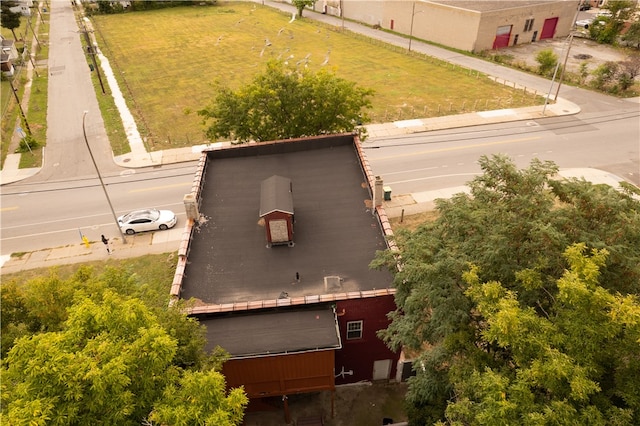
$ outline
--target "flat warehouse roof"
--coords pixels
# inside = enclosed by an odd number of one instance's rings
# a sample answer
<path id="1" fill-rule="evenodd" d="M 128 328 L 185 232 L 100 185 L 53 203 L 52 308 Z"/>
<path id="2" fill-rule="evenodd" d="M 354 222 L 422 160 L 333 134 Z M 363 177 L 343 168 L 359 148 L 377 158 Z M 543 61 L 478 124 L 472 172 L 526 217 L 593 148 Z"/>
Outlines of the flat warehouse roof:
<path id="1" fill-rule="evenodd" d="M 205 325 L 207 330 L 207 351 L 211 350 L 216 346 L 220 346 L 230 353 L 233 358 L 241 358 L 320 350 L 339 349 L 341 345 L 337 322 L 333 309 L 329 306 L 317 305 L 314 309 L 290 310 L 257 313 L 253 312 L 244 314 L 235 313 L 213 319 L 200 319 L 201 324 Z"/>
<path id="2" fill-rule="evenodd" d="M 247 146 L 209 152 L 201 174 L 200 193 L 200 213 L 205 219 L 193 229 L 181 289 L 181 298 L 195 298 L 206 304 L 226 304 L 391 288 L 393 277 L 387 270 L 371 270 L 368 266 L 377 251 L 387 249 L 387 243 L 378 219 L 372 212 L 369 188 L 352 135 L 285 141 L 259 146 Z M 291 180 L 295 207 L 294 246 L 267 247 L 264 225 L 259 217 L 261 182 L 273 175 L 285 176 Z"/>
<path id="3" fill-rule="evenodd" d="M 474 10 L 472 11 L 486 12 L 518 8 L 523 8 L 560 2 L 561 0 L 554 1 L 552 0 L 517 0 L 515 1 L 509 0 L 435 0 L 430 0 L 431 3 L 446 5 L 461 9 Z"/>

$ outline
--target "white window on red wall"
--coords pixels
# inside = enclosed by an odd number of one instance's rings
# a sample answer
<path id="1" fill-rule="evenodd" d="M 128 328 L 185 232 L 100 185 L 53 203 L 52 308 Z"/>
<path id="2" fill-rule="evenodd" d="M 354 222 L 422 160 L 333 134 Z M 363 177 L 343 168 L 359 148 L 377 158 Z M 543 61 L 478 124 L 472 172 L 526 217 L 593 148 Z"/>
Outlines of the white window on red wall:
<path id="1" fill-rule="evenodd" d="M 362 338 L 363 321 L 348 321 L 347 324 L 346 336 L 347 340 L 358 339 Z"/>

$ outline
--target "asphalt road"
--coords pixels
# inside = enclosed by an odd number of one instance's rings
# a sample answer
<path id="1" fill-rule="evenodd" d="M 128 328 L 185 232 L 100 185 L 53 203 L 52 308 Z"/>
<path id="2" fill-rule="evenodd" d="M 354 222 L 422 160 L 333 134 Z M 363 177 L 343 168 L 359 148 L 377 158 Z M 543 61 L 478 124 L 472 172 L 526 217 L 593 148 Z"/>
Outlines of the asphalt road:
<path id="1" fill-rule="evenodd" d="M 51 4 L 50 14 L 48 107 L 47 116 L 47 141 L 44 165 L 40 172 L 29 181 L 36 182 L 44 182 L 61 179 L 72 179 L 96 175 L 95 168 L 90 158 L 83 134 L 83 115 L 86 110 L 85 128 L 88 140 L 99 169 L 106 173 L 118 170 L 112 159 L 112 153 L 99 109 L 96 95 L 91 80 L 91 75 L 80 40 L 82 36 L 76 23 L 71 3 L 59 1 Z"/>
<path id="2" fill-rule="evenodd" d="M 561 168 L 594 168 L 608 171 L 640 186 L 640 129 L 637 111 L 631 109 L 626 112 L 620 110 L 595 114 L 587 114 L 508 123 L 417 134 L 397 138 L 377 139 L 365 142 L 366 152 L 375 174 L 383 177 L 385 184 L 391 186 L 397 195 L 463 185 L 481 171 L 477 163 L 479 156 L 500 153 L 511 156 L 519 167 L 527 167 L 533 158 L 553 161 Z"/>
<path id="3" fill-rule="evenodd" d="M 136 208 L 151 206 L 168 208 L 181 213 L 183 195 L 189 191 L 195 171 L 195 163 L 131 170 L 115 166 L 100 114 L 70 3 L 58 2 L 51 9 L 49 104 L 48 140 L 44 166 L 40 173 L 26 180 L 1 187 L 2 217 L 1 254 L 79 243 L 79 230 L 96 240 L 101 234 L 116 235 L 117 229 L 91 162 L 83 136 L 82 121 L 84 111 L 88 111 L 85 130 L 117 215 Z M 375 174 L 382 176 L 388 185 L 392 185 L 395 195 L 462 185 L 479 172 L 478 156 L 501 152 L 513 157 L 519 166 L 527 166 L 532 158 L 555 161 L 560 167 L 591 167 L 606 170 L 640 185 L 640 145 L 638 104 L 564 85 L 560 95 L 580 105 L 583 111 L 578 115 L 416 134 L 399 138 L 371 139 L 366 142 L 367 155 Z M 542 92 L 549 90 L 549 81 L 495 64 L 414 41 L 413 49 L 429 54 L 442 56 L 455 63 L 522 84 Z M 406 39 L 387 33 L 347 23 L 355 31 L 361 31 L 395 44 L 406 43 Z M 314 15 L 320 20 L 337 19 L 324 15 Z M 291 6 L 272 3 L 279 8 Z M 179 214 L 179 226 L 185 214 Z"/>

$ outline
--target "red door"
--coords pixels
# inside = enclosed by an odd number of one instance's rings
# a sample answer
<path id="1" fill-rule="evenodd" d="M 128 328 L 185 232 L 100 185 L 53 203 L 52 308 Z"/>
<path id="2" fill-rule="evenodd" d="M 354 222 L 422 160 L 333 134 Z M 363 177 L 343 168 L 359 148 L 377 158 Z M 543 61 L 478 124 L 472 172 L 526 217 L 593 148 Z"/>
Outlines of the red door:
<path id="1" fill-rule="evenodd" d="M 554 18 L 550 18 L 545 20 L 540 37 L 540 39 L 546 39 L 553 38 L 554 36 L 558 20 L 558 16 Z"/>
<path id="2" fill-rule="evenodd" d="M 509 42 L 511 33 L 512 26 L 510 25 L 498 27 L 492 48 L 497 49 L 509 46 Z"/>

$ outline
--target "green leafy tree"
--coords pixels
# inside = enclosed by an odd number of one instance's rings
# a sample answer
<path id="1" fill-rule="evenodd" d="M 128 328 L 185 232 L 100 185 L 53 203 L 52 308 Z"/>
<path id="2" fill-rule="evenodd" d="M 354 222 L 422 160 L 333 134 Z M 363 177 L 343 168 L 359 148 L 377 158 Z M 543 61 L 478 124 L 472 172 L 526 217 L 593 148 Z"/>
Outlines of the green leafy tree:
<path id="1" fill-rule="evenodd" d="M 227 396 L 225 390 L 226 385 L 224 377 L 218 372 L 214 370 L 203 372 L 187 371 L 176 384 L 172 384 L 165 389 L 162 398 L 156 405 L 150 417 L 151 420 L 159 424 L 177 426 L 203 425 L 210 426 L 232 426 L 241 424 L 243 417 L 243 411 L 248 402 L 246 395 L 242 389 L 232 389 Z"/>
<path id="2" fill-rule="evenodd" d="M 15 41 L 18 39 L 16 35 L 14 30 L 20 26 L 21 13 L 11 11 L 11 9 L 19 5 L 16 1 L 8 0 L 3 0 L 0 4 L 0 25 L 4 28 L 11 30 Z"/>
<path id="3" fill-rule="evenodd" d="M 68 316 L 68 311 L 77 297 L 89 297 L 96 302 L 100 301 L 104 292 L 109 289 L 119 294 L 139 298 L 156 313 L 160 321 L 167 324 L 167 329 L 179 330 L 180 352 L 186 351 L 191 353 L 190 358 L 184 360 L 187 365 L 198 364 L 203 354 L 195 354 L 190 348 L 204 346 L 204 338 L 195 321 L 186 321 L 179 311 L 179 307 L 167 309 L 169 296 L 165 286 L 154 284 L 163 280 L 160 274 L 150 277 L 144 277 L 137 273 L 133 273 L 126 268 L 117 268 L 108 267 L 98 276 L 91 267 L 81 266 L 74 274 L 64 279 L 60 277 L 57 268 L 51 268 L 46 275 L 39 276 L 25 282 L 18 282 L 14 280 L 4 280 L 0 288 L 1 304 L 4 308 L 0 310 L 1 319 L 0 332 L 2 339 L 2 356 L 6 355 L 16 337 L 51 331 L 60 331 Z M 167 264 L 167 280 L 171 279 L 174 263 Z M 162 271 L 159 259 L 157 271 Z"/>
<path id="4" fill-rule="evenodd" d="M 372 90 L 358 87 L 354 82 L 345 80 L 324 69 L 315 73 L 305 68 L 300 70 L 277 61 L 269 61 L 265 72 L 257 76 L 252 83 L 235 91 L 221 86 L 212 105 L 198 112 L 204 119 L 205 123 L 212 121 L 206 131 L 207 136 L 213 140 L 221 138 L 231 138 L 240 142 L 274 140 L 354 131 L 358 125 L 369 120 L 365 110 L 371 107 Z"/>
<path id="5" fill-rule="evenodd" d="M 41 333 L 19 338 L 2 363 L 2 401 L 3 417 L 11 424 L 52 424 L 79 425 L 100 423 L 126 425 L 141 424 L 152 412 L 155 406 L 165 407 L 167 392 L 179 392 L 185 386 L 191 391 L 198 389 L 202 395 L 192 395 L 193 399 L 206 399 L 215 394 L 217 399 L 198 406 L 200 418 L 227 419 L 229 425 L 239 424 L 246 401 L 241 391 L 232 391 L 229 400 L 220 396 L 226 392 L 223 380 L 211 371 L 204 373 L 187 373 L 175 363 L 179 342 L 167 332 L 155 314 L 138 299 L 126 299 L 107 289 L 98 303 L 85 296 L 72 306 L 61 331 Z"/>
<path id="6" fill-rule="evenodd" d="M 553 50 L 549 49 L 545 49 L 538 52 L 536 56 L 536 60 L 539 64 L 538 69 L 539 74 L 547 76 L 551 75 L 554 71 L 558 63 L 558 57 Z"/>
<path id="7" fill-rule="evenodd" d="M 456 359 L 469 360 L 475 369 L 482 372 L 488 368 L 499 371 L 510 358 L 504 349 L 480 340 L 485 321 L 476 315 L 477 304 L 467 292 L 468 284 L 463 278 L 471 263 L 477 266 L 480 280 L 484 282 L 496 281 L 515 294 L 519 304 L 543 315 L 552 311 L 558 294 L 557 282 L 566 268 L 562 254 L 571 244 L 584 243 L 588 248 L 606 249 L 609 255 L 605 266 L 601 268 L 601 286 L 612 293 L 637 294 L 640 290 L 640 204 L 630 189 L 617 190 L 605 185 L 593 185 L 583 180 L 556 180 L 557 165 L 533 159 L 528 169 L 519 170 L 507 156 L 492 156 L 479 159 L 483 173 L 469 183 L 470 194 L 459 194 L 436 203 L 438 219 L 423 224 L 413 231 L 397 230 L 395 238 L 398 250 L 379 252 L 371 267 L 388 267 L 395 275 L 397 311 L 390 313 L 391 324 L 381 335 L 392 349 L 403 348 L 414 356 L 415 377 L 410 378 L 407 399 L 413 408 L 409 412 L 418 425 L 444 419 L 444 408 L 456 391 L 450 369 Z M 398 271 L 396 266 L 399 260 L 403 267 Z"/>
<path id="8" fill-rule="evenodd" d="M 585 244 L 575 244 L 564 253 L 570 267 L 557 282 L 558 293 L 549 309 L 543 316 L 532 307 L 523 305 L 514 291 L 508 290 L 498 282 L 480 283 L 476 267 L 466 274 L 467 294 L 477 307 L 474 314 L 482 324 L 478 341 L 481 346 L 492 347 L 493 367 L 476 368 L 472 359 L 457 358 L 452 370 L 456 398 L 447 408 L 447 419 L 450 424 L 517 424 L 521 425 L 564 424 L 635 425 L 640 411 L 640 382 L 637 378 L 640 371 L 640 304 L 637 296 L 613 294 L 599 285 L 599 271 L 606 265 L 607 251 L 594 249 L 587 255 Z"/>
<path id="9" fill-rule="evenodd" d="M 615 44 L 623 29 L 626 21 L 630 19 L 634 14 L 636 10 L 636 2 L 631 0 L 611 0 L 606 2 L 604 8 L 610 12 L 610 16 L 604 16 L 598 17 L 589 28 L 590 37 L 600 43 L 609 44 Z"/>
<path id="10" fill-rule="evenodd" d="M 303 11 L 305 7 L 310 7 L 314 5 L 315 1 L 316 0 L 292 0 L 292 5 L 296 8 L 298 13 L 298 17 L 302 17 L 303 15 Z"/>
<path id="11" fill-rule="evenodd" d="M 609 11 L 613 19 L 623 22 L 631 18 L 634 14 L 636 10 L 637 6 L 635 0 L 610 0 L 605 3 L 604 9 Z"/>

